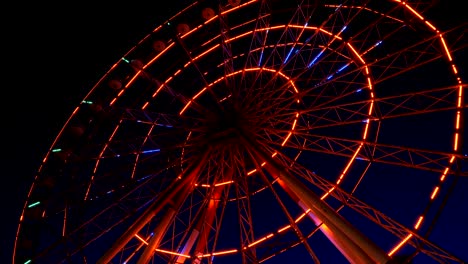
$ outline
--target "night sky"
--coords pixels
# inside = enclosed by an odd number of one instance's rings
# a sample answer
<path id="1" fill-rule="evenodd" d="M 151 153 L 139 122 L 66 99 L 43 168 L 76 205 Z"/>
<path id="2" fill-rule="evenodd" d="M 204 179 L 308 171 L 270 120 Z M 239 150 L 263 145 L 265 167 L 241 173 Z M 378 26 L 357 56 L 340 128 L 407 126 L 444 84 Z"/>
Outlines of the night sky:
<path id="1" fill-rule="evenodd" d="M 4 15 L 11 12 L 13 18 L 2 23 L 3 68 L 2 81 L 2 128 L 3 142 L 1 164 L 2 169 L 1 180 L 2 227 L 0 233 L 0 263 L 11 263 L 12 249 L 18 221 L 28 189 L 44 155 L 65 121 L 91 87 L 124 53 L 162 21 L 184 6 L 187 1 L 164 1 L 168 7 L 145 3 L 147 1 L 114 1 L 106 3 L 87 3 L 76 1 L 53 5 L 47 2 L 15 3 L 8 9 L 4 8 Z M 444 1 L 442 5 L 434 15 L 435 19 L 449 26 L 468 21 L 463 7 L 449 5 L 460 1 Z M 468 196 L 464 195 L 458 205 L 460 210 L 465 212 L 462 219 L 467 219 Z M 468 76 L 466 68 L 464 76 Z"/>

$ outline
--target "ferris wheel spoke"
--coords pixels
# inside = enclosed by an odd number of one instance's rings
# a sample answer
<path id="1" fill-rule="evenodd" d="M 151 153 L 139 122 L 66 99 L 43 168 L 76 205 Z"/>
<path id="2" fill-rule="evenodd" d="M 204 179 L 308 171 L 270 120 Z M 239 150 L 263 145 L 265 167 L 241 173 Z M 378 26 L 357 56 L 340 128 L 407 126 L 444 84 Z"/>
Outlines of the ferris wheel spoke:
<path id="1" fill-rule="evenodd" d="M 303 244 L 310 256 L 314 263 L 320 263 L 320 261 L 310 245 L 307 241 L 307 238 L 300 229 L 297 224 L 297 220 L 293 219 L 291 215 L 286 206 L 270 181 L 265 174 L 261 169 L 262 165 L 258 163 L 253 153 L 249 152 L 250 157 L 254 161 L 256 170 L 258 171 L 262 179 L 273 195 L 276 201 L 280 206 L 282 211 L 287 218 L 289 224 L 281 229 L 281 231 L 285 230 L 291 226 L 298 238 Z M 267 255 L 265 258 L 271 257 Z M 278 254 L 277 252 L 273 254 Z"/>
<path id="2" fill-rule="evenodd" d="M 304 110 L 298 110 L 301 116 L 309 125 L 304 128 L 298 128 L 298 130 L 307 129 L 318 129 L 336 126 L 357 124 L 364 122 L 381 121 L 389 119 L 396 119 L 406 117 L 424 115 L 430 115 L 433 113 L 448 112 L 458 109 L 455 99 L 459 91 L 459 87 L 443 87 L 441 88 L 427 89 L 417 92 L 377 98 L 370 100 L 359 100 L 354 102 L 333 104 L 329 106 L 325 105 Z M 364 109 L 368 108 L 371 104 L 375 104 L 376 113 L 369 115 L 365 113 Z"/>
<path id="3" fill-rule="evenodd" d="M 174 220 L 176 213 L 180 208 L 185 200 L 189 195 L 192 187 L 186 189 L 182 187 L 181 194 L 174 197 L 169 207 L 163 215 L 154 229 L 153 234 L 148 241 L 146 246 L 138 260 L 137 263 L 141 264 L 148 263 L 159 246 L 162 240 L 164 235 L 168 228 L 171 222 Z"/>
<path id="4" fill-rule="evenodd" d="M 459 108 L 456 103 L 459 90 L 459 87 L 443 87 L 433 89 L 427 88 L 422 91 L 409 94 L 403 94 L 396 96 L 390 96 L 376 99 L 375 101 L 377 105 L 380 119 L 390 119 L 409 116 L 429 114 L 435 112 L 442 112 L 454 110 Z"/>
<path id="5" fill-rule="evenodd" d="M 124 190 L 113 190 L 102 193 L 86 201 L 80 200 L 76 200 L 76 198 L 67 196 L 71 193 L 75 193 L 75 190 L 65 190 L 64 196 L 55 198 L 68 201 L 67 207 L 62 210 L 69 210 L 68 215 L 62 216 L 54 211 L 53 207 L 46 208 L 44 212 L 44 223 L 55 223 L 61 216 L 64 220 L 63 227 L 63 233 L 58 234 L 48 234 L 52 240 L 51 244 L 46 245 L 44 250 L 37 254 L 37 260 L 48 257 L 65 243 L 76 243 L 76 249 L 69 252 L 69 256 L 74 256 L 78 254 L 83 250 L 87 250 L 97 240 L 133 216 L 129 209 L 133 207 L 136 211 L 143 210 L 150 203 L 154 201 L 155 197 L 148 194 L 160 191 L 149 186 L 156 181 L 154 177 L 148 177 L 133 183 L 127 183 L 120 187 Z M 91 215 L 81 215 L 86 207 L 91 207 L 96 208 L 96 213 Z M 105 207 L 101 206 L 102 201 L 110 198 L 111 195 L 115 198 L 115 202 Z M 85 186 L 75 186 L 74 188 L 80 189 Z M 163 173 L 168 168 L 165 168 L 159 173 Z M 159 174 L 155 170 L 154 174 Z"/>
<path id="6" fill-rule="evenodd" d="M 247 68 L 256 67 L 260 66 L 262 64 L 263 56 L 263 50 L 259 58 L 255 57 L 252 51 L 257 49 L 258 46 L 262 49 L 265 44 L 266 40 L 268 36 L 268 30 L 258 30 L 263 28 L 267 28 L 270 24 L 269 20 L 271 19 L 270 12 L 269 1 L 259 0 L 258 13 L 257 17 L 255 19 L 255 25 L 253 28 L 252 36 L 246 55 L 245 63 L 243 68 Z"/>
<path id="7" fill-rule="evenodd" d="M 296 150 L 323 153 L 351 158 L 355 157 L 359 161 L 376 163 L 380 163 L 429 171 L 438 172 L 441 174 L 456 174 L 460 176 L 468 176 L 468 173 L 458 172 L 452 170 L 448 170 L 447 167 L 453 157 L 463 159 L 462 155 L 451 152 L 442 152 L 438 151 L 412 148 L 375 142 L 370 142 L 357 139 L 351 139 L 339 138 L 299 132 L 294 132 L 294 135 L 288 143 L 284 147 Z M 362 150 L 355 156 L 355 151 L 362 145 Z M 276 143 L 278 147 L 281 145 Z M 285 131 L 280 134 L 285 134 Z"/>
<path id="8" fill-rule="evenodd" d="M 418 69 L 435 61 L 440 61 L 444 55 L 438 51 L 439 41 L 440 37 L 436 35 L 426 40 L 410 45 L 408 45 L 379 58 L 370 62 L 370 66 L 372 67 L 374 80 L 377 86 L 381 83 L 395 78 L 404 74 L 408 74 L 411 78 L 411 73 Z M 411 59 L 407 59 L 409 54 L 412 54 Z"/>
<path id="9" fill-rule="evenodd" d="M 252 220 L 252 213 L 250 197 L 248 194 L 250 192 L 246 178 L 245 176 L 242 180 L 241 178 L 234 187 L 237 197 L 242 199 L 237 199 L 236 205 L 237 205 L 239 229 L 240 229 L 240 248 L 244 250 L 242 250 L 242 262 L 257 261 L 257 257 L 255 247 L 249 245 L 254 245 L 255 239 L 255 235 L 254 228 Z"/>
<path id="10" fill-rule="evenodd" d="M 186 231 L 182 233 L 172 234 L 169 232 L 163 234 L 164 238 L 160 235 L 157 239 L 167 241 L 179 241 L 177 245 L 168 245 L 165 243 L 159 243 L 159 247 L 155 246 L 156 242 L 146 242 L 148 246 L 145 250 L 140 261 L 149 260 L 152 256 L 155 260 L 157 252 L 160 258 L 165 258 L 164 253 L 170 258 L 165 261 L 179 263 L 188 258 L 199 259 L 203 259 L 213 253 L 206 252 L 211 241 L 210 235 L 213 231 L 213 227 L 216 221 L 221 221 L 222 217 L 217 215 L 219 206 L 225 206 L 225 202 L 220 204 L 220 200 L 224 200 L 228 197 L 223 198 L 227 191 L 231 187 L 232 168 L 226 164 L 226 166 L 219 164 L 210 164 L 213 163 L 218 163 L 216 156 L 221 154 L 226 151 L 220 151 L 213 149 L 206 161 L 205 169 L 201 173 L 193 191 L 189 193 L 183 205 L 185 209 L 181 208 L 174 211 L 164 213 L 163 217 L 169 217 L 175 219 L 169 224 L 174 227 L 159 228 L 165 230 L 169 228 L 174 228 L 178 225 L 179 221 L 183 222 L 187 227 Z M 150 239 L 155 239 L 158 228 L 157 226 Z M 217 184 L 205 184 L 211 180 Z M 185 220 L 187 215 L 190 215 L 189 219 Z M 213 243 L 213 250 L 217 244 Z M 220 235 L 215 231 L 215 236 Z M 216 254 L 225 254 L 223 253 L 214 253 Z M 224 207 L 220 210 L 224 211 Z"/>
<path id="11" fill-rule="evenodd" d="M 357 13 L 349 13 L 343 12 L 348 1 L 345 1 L 339 5 L 324 5 L 328 8 L 334 9 L 322 23 L 316 26 L 316 30 L 302 43 L 300 48 L 291 56 L 293 61 L 298 62 L 302 60 L 299 64 L 303 67 L 298 66 L 294 67 L 294 71 L 292 75 L 293 79 L 298 79 L 303 78 L 302 75 L 310 71 L 316 73 L 323 78 L 317 79 L 310 89 L 315 89 L 332 82 L 335 75 L 340 74 L 345 68 L 354 63 L 352 60 L 347 63 L 338 60 L 331 55 L 334 53 L 344 55 L 339 51 L 346 48 L 347 42 L 343 41 L 341 35 L 346 29 L 348 24 L 352 23 L 366 8 L 361 6 L 356 6 Z M 322 33 L 323 28 L 328 28 L 326 37 Z M 311 48 L 311 52 L 306 51 Z M 304 57 L 303 53 L 308 55 Z M 326 64 L 326 67 L 321 66 Z M 312 84 L 308 83 L 309 87 Z"/>
<path id="12" fill-rule="evenodd" d="M 288 23 L 284 25 L 284 28 L 277 42 L 273 43 L 272 50 L 269 54 L 265 59 L 265 65 L 268 65 L 271 61 L 271 64 L 279 64 L 278 70 L 281 71 L 290 63 L 294 63 L 294 58 L 300 51 L 301 46 L 299 42 L 301 38 L 307 31 L 305 29 L 312 15 L 304 13 L 311 10 L 303 10 L 301 3 L 296 6 L 292 6 L 295 10 Z M 303 27 L 298 29 L 288 27 L 291 25 L 303 25 Z M 279 56 L 280 60 L 279 62 L 273 62 L 275 55 Z M 315 13 L 315 9 L 311 11 Z"/>
<path id="13" fill-rule="evenodd" d="M 238 92 L 237 90 L 238 84 L 236 84 L 236 80 L 233 76 L 234 68 L 232 47 L 229 41 L 230 30 L 229 23 L 229 18 L 227 13 L 225 12 L 226 8 L 220 3 L 218 5 L 219 14 L 220 32 L 221 32 L 220 36 L 222 53 L 223 59 L 222 65 L 224 70 L 224 81 L 225 85 L 230 92 L 228 93 L 234 96 L 234 98 L 238 98 Z"/>
<path id="14" fill-rule="evenodd" d="M 331 196 L 363 216 L 367 218 L 385 230 L 391 233 L 416 249 L 437 261 L 443 262 L 452 261 L 461 262 L 461 260 L 446 250 L 442 248 L 418 234 L 416 232 L 388 216 L 382 212 L 367 204 L 360 200 L 355 196 L 348 193 L 342 189 L 299 164 L 296 163 L 294 167 L 291 167 L 291 172 L 308 182 L 327 192 Z M 288 156 L 281 155 L 281 151 L 277 157 L 282 157 L 289 161 Z M 331 192 L 329 191 L 331 186 L 334 186 Z"/>
<path id="15" fill-rule="evenodd" d="M 295 70 L 301 67 L 293 65 L 300 60 L 311 61 L 310 55 L 309 51 L 304 53 L 309 54 L 309 57 L 304 57 L 302 54 L 308 46 L 319 46 L 319 39 L 321 39 L 320 29 L 326 26 L 327 23 L 334 23 L 341 18 L 340 9 L 342 7 L 338 7 L 323 20 L 320 25 L 313 25 L 317 28 L 311 32 L 305 30 L 309 25 L 314 14 L 320 12 L 314 5 L 308 3 L 304 5 L 308 8 L 303 8 L 301 4 L 297 5 L 294 14 L 289 21 L 289 23 L 284 25 L 284 28 L 280 38 L 270 47 L 272 50 L 266 60 L 265 65 L 269 60 L 274 65 L 279 63 L 273 61 L 277 55 L 279 58 L 280 70 L 288 72 L 291 64 Z M 293 78 L 297 78 L 310 68 L 315 63 L 320 56 L 319 54 L 314 60 L 305 67 L 300 72 L 293 76 Z M 338 35 L 344 30 L 343 26 L 333 24 L 331 28 L 337 28 L 341 26 Z M 329 46 L 335 39 L 330 40 L 322 40 L 326 43 L 323 47 Z M 301 39 L 307 36 L 305 40 Z"/>
<path id="16" fill-rule="evenodd" d="M 188 254 L 192 251 L 195 257 L 199 257 L 204 255 L 208 248 L 210 235 L 212 231 L 212 227 L 217 219 L 217 211 L 219 208 L 220 202 L 226 199 L 221 197 L 229 192 L 230 184 L 224 184 L 226 185 L 213 186 L 208 195 L 205 201 L 207 205 L 198 219 L 191 233 L 196 233 L 196 236 L 191 235 L 189 240 L 186 243 L 184 247 L 184 254 Z M 228 168 L 226 178 L 223 177 L 225 182 L 231 181 L 233 174 L 233 168 Z M 176 261 L 180 261 L 184 259 L 183 257 L 179 257 Z M 216 243 L 213 243 L 213 250 L 216 246 Z M 220 235 L 216 231 L 215 236 Z M 199 237 L 197 241 L 195 245 L 195 239 Z M 193 251 L 191 250 L 193 246 Z"/>
<path id="17" fill-rule="evenodd" d="M 177 41 L 184 51 L 184 52 L 189 59 L 191 65 L 195 68 L 197 73 L 205 88 L 207 88 L 210 86 L 201 69 L 194 57 L 193 57 L 191 52 L 187 46 L 184 42 L 184 40 L 179 37 L 176 38 Z M 218 110 L 223 108 L 223 107 L 219 102 L 224 98 L 218 98 L 218 96 L 210 89 L 206 89 L 210 95 L 212 95 L 214 99 L 215 104 L 218 108 Z M 197 110 L 198 107 L 201 112 L 201 114 L 209 110 L 205 109 L 203 105 L 197 104 L 196 108 Z M 186 103 L 191 102 L 197 102 L 192 99 L 186 101 Z"/>
<path id="18" fill-rule="evenodd" d="M 68 235 L 77 234 L 83 231 L 95 222 L 107 221 L 104 219 L 113 214 L 118 215 L 120 214 L 115 212 L 121 210 L 124 214 L 128 213 L 128 208 L 131 208 L 133 203 L 134 204 L 139 201 L 140 206 L 143 207 L 154 199 L 154 196 L 147 196 L 152 193 L 161 191 L 152 187 L 157 182 L 163 186 L 167 186 L 172 181 L 168 176 L 164 177 L 164 172 L 182 162 L 177 160 L 167 164 L 167 167 L 160 168 L 157 170 L 153 168 L 150 175 L 137 180 L 133 183 L 127 183 L 124 185 L 119 186 L 125 189 L 125 191 L 113 190 L 107 187 L 105 192 L 99 193 L 88 202 L 91 207 L 95 203 L 99 203 L 100 200 L 106 199 L 106 194 L 109 195 L 118 196 L 116 202 L 100 210 L 95 214 L 90 216 L 86 219 L 84 219 L 82 224 L 73 228 L 69 227 Z M 127 218 L 132 215 L 126 217 L 122 217 L 122 219 Z M 122 193 L 119 197 L 117 193 Z M 79 202 L 76 206 L 80 206 Z M 124 179 L 122 182 L 126 182 Z"/>
<path id="19" fill-rule="evenodd" d="M 116 112 L 117 111 L 121 112 L 122 119 L 130 120 L 134 122 L 142 123 L 151 124 L 168 128 L 177 128 L 181 129 L 184 128 L 184 122 L 192 122 L 196 121 L 193 118 L 185 120 L 182 119 L 178 116 L 173 114 L 157 112 L 139 109 L 129 108 L 122 108 L 120 109 L 116 108 Z"/>
<path id="20" fill-rule="evenodd" d="M 309 214 L 317 225 L 323 222 L 329 228 L 333 231 L 334 237 L 330 236 L 326 231 L 322 230 L 325 235 L 336 247 L 360 247 L 363 251 L 353 251 L 348 257 L 351 259 L 358 259 L 370 261 L 384 261 L 389 258 L 384 252 L 350 225 L 348 222 L 340 220 L 337 214 L 328 210 L 322 210 L 325 206 L 318 196 L 312 192 L 295 176 L 291 174 L 275 159 L 269 156 L 267 150 L 263 149 L 256 145 L 255 141 L 247 136 L 244 136 L 243 139 L 245 143 L 254 154 L 258 160 L 265 161 L 265 170 L 276 179 L 279 181 L 281 186 L 301 208 Z"/>
<path id="21" fill-rule="evenodd" d="M 187 193 L 191 192 L 195 182 L 199 176 L 200 170 L 204 167 L 208 153 L 207 151 L 199 157 L 199 162 L 191 164 L 192 168 L 189 168 L 188 172 L 183 173 L 180 177 L 181 181 L 174 181 L 169 188 L 160 195 L 138 218 L 113 244 L 99 259 L 97 263 L 108 263 L 142 228 L 172 199 L 175 197 L 178 192 Z M 160 238 L 152 238 L 152 246 L 155 247 L 159 246 Z M 160 229 L 163 230 L 167 229 L 169 221 L 165 222 L 166 226 L 161 226 Z M 163 235 L 163 232 L 159 232 L 158 236 Z M 172 215 L 171 213 L 168 217 Z"/>

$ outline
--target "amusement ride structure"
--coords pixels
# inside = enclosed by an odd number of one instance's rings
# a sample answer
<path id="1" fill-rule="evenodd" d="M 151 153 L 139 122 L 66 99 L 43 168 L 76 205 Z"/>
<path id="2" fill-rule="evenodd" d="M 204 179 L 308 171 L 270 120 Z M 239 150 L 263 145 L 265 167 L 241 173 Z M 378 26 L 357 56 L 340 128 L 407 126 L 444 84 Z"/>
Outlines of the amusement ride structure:
<path id="1" fill-rule="evenodd" d="M 461 167 L 466 160 L 463 143 L 466 88 L 458 58 L 467 43 L 459 27 L 444 29 L 426 16 L 432 1 L 286 1 L 244 0 L 216 1 L 193 1 L 163 22 L 120 58 L 89 91 L 67 120 L 45 155 L 27 196 L 19 222 L 13 257 L 13 263 L 286 263 L 422 263 L 464 263 L 463 250 L 444 246 L 446 241 L 456 237 L 457 224 L 446 226 L 444 219 L 453 216 L 445 210 L 458 185 L 467 183 L 468 172 Z"/>

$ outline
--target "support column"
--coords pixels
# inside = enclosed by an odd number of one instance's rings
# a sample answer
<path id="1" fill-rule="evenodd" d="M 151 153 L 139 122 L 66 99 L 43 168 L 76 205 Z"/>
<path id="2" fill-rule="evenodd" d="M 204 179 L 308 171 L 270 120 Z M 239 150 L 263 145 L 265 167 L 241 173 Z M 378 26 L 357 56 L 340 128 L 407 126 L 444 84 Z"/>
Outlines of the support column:
<path id="1" fill-rule="evenodd" d="M 226 189 L 226 185 L 214 186 L 216 185 L 212 186 L 213 189 L 209 195 L 209 200 L 204 210 L 199 217 L 192 231 L 181 252 L 178 252 L 188 256 L 196 242 L 195 250 L 193 252 L 194 256 L 197 257 L 197 254 L 201 254 L 206 251 L 206 247 L 208 240 L 210 231 L 210 227 L 214 222 L 223 191 Z M 231 180 L 234 172 L 233 168 L 228 168 L 224 177 L 219 180 L 227 182 Z M 175 263 L 180 264 L 185 262 L 186 258 L 183 256 L 178 256 L 178 257 Z M 196 259 L 191 263 L 197 263 L 195 262 L 200 259 Z M 215 184 L 214 182 L 211 184 Z"/>
<path id="2" fill-rule="evenodd" d="M 246 137 L 243 137 L 248 148 L 255 156 L 259 164 L 266 162 L 264 168 L 275 178 L 277 178 L 280 185 L 304 210 L 310 209 L 309 214 L 317 225 L 322 223 L 320 229 L 324 234 L 351 263 L 361 264 L 364 263 L 388 263 L 390 258 L 385 252 L 366 237 L 340 215 L 333 210 L 328 204 L 323 201 L 303 183 L 298 179 L 292 175 L 281 165 L 253 141 Z"/>
<path id="3" fill-rule="evenodd" d="M 167 204 L 186 186 L 189 185 L 194 186 L 195 181 L 206 162 L 209 152 L 205 151 L 189 168 L 180 175 L 180 179 L 173 182 L 169 188 L 158 197 L 145 211 L 142 215 L 135 220 L 132 224 L 114 243 L 109 249 L 97 262 L 97 264 L 106 264 L 110 263 L 112 259 L 143 227 Z"/>

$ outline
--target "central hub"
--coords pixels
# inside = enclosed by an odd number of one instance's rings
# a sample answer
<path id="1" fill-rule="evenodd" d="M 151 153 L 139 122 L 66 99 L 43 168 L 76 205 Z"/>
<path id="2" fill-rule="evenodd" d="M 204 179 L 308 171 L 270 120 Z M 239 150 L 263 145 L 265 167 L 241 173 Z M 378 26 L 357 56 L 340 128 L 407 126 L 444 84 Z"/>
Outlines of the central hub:
<path id="1" fill-rule="evenodd" d="M 214 125 L 214 130 L 219 132 L 238 128 L 241 122 L 241 117 L 240 113 L 232 109 L 227 109 L 223 111 L 220 111 L 222 112 L 216 114 L 216 119 Z"/>
<path id="2" fill-rule="evenodd" d="M 219 142 L 234 139 L 238 137 L 238 132 L 245 127 L 246 120 L 244 116 L 240 110 L 230 105 L 225 104 L 222 109 L 215 110 L 207 114 L 206 119 L 206 127 L 205 133 L 208 138 Z"/>

